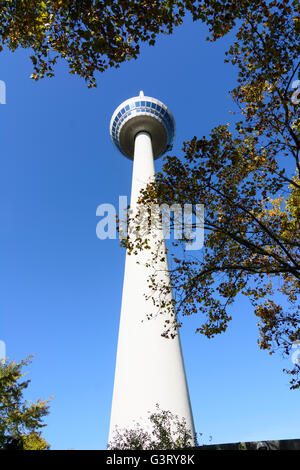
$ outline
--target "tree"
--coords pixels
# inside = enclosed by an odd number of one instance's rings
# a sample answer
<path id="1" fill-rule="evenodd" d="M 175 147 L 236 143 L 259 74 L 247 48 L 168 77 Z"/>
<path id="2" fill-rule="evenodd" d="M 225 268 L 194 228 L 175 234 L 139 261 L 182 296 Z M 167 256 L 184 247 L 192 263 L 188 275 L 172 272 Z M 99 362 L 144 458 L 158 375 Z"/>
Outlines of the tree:
<path id="1" fill-rule="evenodd" d="M 184 157 L 169 156 L 155 183 L 149 184 L 140 199 L 143 208 L 151 209 L 154 204 L 194 204 L 203 203 L 205 207 L 205 245 L 199 258 L 184 249 L 182 257 L 174 246 L 187 241 L 186 237 L 174 243 L 171 258 L 173 267 L 170 271 L 171 283 L 175 292 L 175 301 L 162 306 L 161 300 L 170 290 L 170 286 L 163 283 L 153 274 L 150 279 L 154 304 L 163 311 L 176 307 L 177 317 L 173 324 L 167 323 L 163 336 L 173 336 L 182 324 L 184 316 L 198 313 L 202 314 L 198 332 L 210 338 L 226 330 L 231 319 L 229 308 L 240 293 L 248 296 L 258 319 L 259 347 L 272 354 L 278 349 L 285 356 L 290 354 L 292 345 L 300 338 L 298 297 L 300 284 L 300 130 L 299 107 L 292 85 L 299 76 L 299 5 L 297 1 L 275 0 L 271 2 L 261 0 L 251 2 L 241 14 L 235 40 L 227 53 L 226 61 L 239 68 L 238 84 L 231 94 L 237 108 L 235 125 L 221 124 L 213 128 L 209 137 L 193 138 L 183 144 Z M 135 238 L 129 237 L 122 243 L 131 251 L 145 247 L 145 238 L 140 232 Z M 300 364 L 295 364 L 291 370 L 285 370 L 291 377 L 291 389 L 300 387 Z M 154 263 L 161 250 L 152 249 Z M 213 39 L 225 32 L 220 30 Z M 282 307 L 283 298 L 287 307 Z"/>
<path id="2" fill-rule="evenodd" d="M 156 36 L 160 33 L 171 33 L 174 26 L 181 23 L 182 9 L 175 4 L 182 2 L 150 0 L 139 1 L 89 0 L 12 0 L 10 1 L 0 1 L 0 35 L 2 42 L 1 50 L 4 45 L 13 51 L 20 47 L 32 49 L 33 53 L 31 57 L 34 68 L 33 79 L 37 80 L 43 76 L 54 76 L 54 68 L 58 58 L 66 60 L 70 69 L 70 73 L 75 73 L 83 77 L 90 87 L 96 86 L 95 71 L 102 72 L 109 67 L 119 67 L 120 63 L 138 56 L 141 42 L 146 42 L 153 46 Z"/>
<path id="3" fill-rule="evenodd" d="M 60 58 L 67 62 L 71 73 L 79 75 L 85 79 L 89 87 L 96 87 L 95 71 L 103 72 L 109 67 L 119 67 L 122 62 L 139 57 L 141 43 L 154 45 L 159 34 L 171 34 L 174 28 L 182 23 L 186 12 L 191 13 L 194 20 L 201 20 L 209 25 L 212 41 L 228 32 L 251 4 L 251 0 L 230 1 L 220 0 L 163 0 L 14 0 L 0 1 L 0 51 L 6 46 L 13 52 L 19 47 L 32 50 L 33 54 L 31 55 L 34 71 L 31 76 L 34 80 L 54 76 L 56 62 Z"/>
<path id="4" fill-rule="evenodd" d="M 116 428 L 113 439 L 108 445 L 108 450 L 168 450 L 188 448 L 197 445 L 197 439 L 187 427 L 184 419 L 180 420 L 177 415 L 173 415 L 170 411 L 160 410 L 159 405 L 156 406 L 157 411 L 150 414 L 149 419 L 149 423 L 151 431 L 138 424 L 132 429 L 121 429 Z"/>
<path id="5" fill-rule="evenodd" d="M 4 360 L 0 361 L 0 449 L 6 449 L 42 450 L 49 449 L 49 444 L 42 438 L 40 429 L 45 426 L 42 421 L 44 417 L 49 413 L 49 407 L 48 403 L 51 398 L 44 401 L 39 399 L 34 404 L 23 400 L 23 392 L 28 386 L 31 380 L 19 381 L 25 375 L 21 371 L 23 367 L 28 365 L 32 356 L 18 363 L 14 362 L 6 363 Z"/>

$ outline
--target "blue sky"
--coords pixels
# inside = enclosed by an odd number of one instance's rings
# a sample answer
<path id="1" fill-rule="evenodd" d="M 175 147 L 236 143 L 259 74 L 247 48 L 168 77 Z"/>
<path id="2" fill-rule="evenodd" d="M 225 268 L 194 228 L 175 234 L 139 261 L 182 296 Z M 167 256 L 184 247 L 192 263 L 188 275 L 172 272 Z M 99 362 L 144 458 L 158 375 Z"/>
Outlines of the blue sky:
<path id="1" fill-rule="evenodd" d="M 0 173 L 0 287 L 0 340 L 5 341 L 8 358 L 19 360 L 31 354 L 36 355 L 27 372 L 32 381 L 25 397 L 34 400 L 54 395 L 44 434 L 53 449 L 106 449 L 112 395 L 125 254 L 118 240 L 100 240 L 96 237 L 97 205 L 104 203 L 118 204 L 119 195 L 130 195 L 132 164 L 113 147 L 108 131 L 111 114 L 120 103 L 144 90 L 145 94 L 160 99 L 171 109 L 176 121 L 177 133 L 172 154 L 181 154 L 182 142 L 194 136 L 207 135 L 214 125 L 231 121 L 234 106 L 227 92 L 235 86 L 236 71 L 231 65 L 223 63 L 225 50 L 233 37 L 229 36 L 215 44 L 205 41 L 207 30 L 200 24 L 187 20 L 173 35 L 161 37 L 155 47 L 143 47 L 140 58 L 98 75 L 98 89 L 88 89 L 83 80 L 68 73 L 67 66 L 60 62 L 55 78 L 34 82 L 29 77 L 32 72 L 29 52 L 21 50 L 14 53 L 2 52 L 0 56 L 0 79 L 5 81 L 7 89 L 7 105 L 0 105 L 1 168 Z M 231 309 L 233 320 L 227 333 L 210 341 L 194 333 L 199 323 L 197 316 L 187 319 L 181 333 L 184 357 L 196 429 L 203 434 L 201 442 L 219 443 L 254 440 L 300 438 L 299 391 L 289 391 L 288 377 L 280 371 L 291 363 L 258 350 L 256 320 L 246 299 L 240 299 Z M 161 169 L 162 161 L 157 160 L 156 169 Z"/>

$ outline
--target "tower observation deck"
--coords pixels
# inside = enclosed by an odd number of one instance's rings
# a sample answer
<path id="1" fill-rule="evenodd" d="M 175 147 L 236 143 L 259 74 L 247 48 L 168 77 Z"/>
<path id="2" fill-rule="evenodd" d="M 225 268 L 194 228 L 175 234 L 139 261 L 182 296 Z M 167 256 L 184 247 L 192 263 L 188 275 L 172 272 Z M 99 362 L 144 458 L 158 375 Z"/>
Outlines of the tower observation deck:
<path id="1" fill-rule="evenodd" d="M 110 132 L 112 140 L 121 153 L 131 159 L 134 157 L 134 148 L 135 136 L 142 131 L 149 133 L 152 139 L 153 155 L 155 159 L 172 149 L 175 133 L 175 122 L 171 113 L 161 101 L 144 95 L 141 91 L 139 96 L 127 100 L 120 105 L 115 111 L 112 117 L 110 125 Z"/>
<path id="2" fill-rule="evenodd" d="M 161 260 L 159 266 L 154 266 L 151 257 L 151 250 L 143 250 L 135 254 L 126 254 L 124 279 L 113 396 L 111 414 L 109 441 L 112 440 L 116 427 L 130 429 L 137 423 L 149 430 L 149 413 L 156 411 L 156 403 L 163 410 L 167 410 L 185 420 L 188 428 L 194 434 L 194 427 L 179 334 L 173 339 L 162 338 L 165 317 L 153 305 L 148 279 L 154 270 L 159 270 L 162 281 L 170 283 L 167 259 Z M 160 100 L 146 96 L 141 91 L 139 96 L 124 101 L 114 112 L 110 122 L 110 132 L 112 140 L 121 153 L 133 161 L 133 168 L 130 208 L 133 215 L 137 210 L 140 191 L 155 178 L 154 160 L 172 149 L 175 133 L 175 122 L 171 112 Z M 165 243 L 162 229 L 151 230 L 147 235 L 148 243 L 152 248 L 159 239 L 164 253 Z M 173 298 L 171 290 L 166 296 L 167 303 Z M 154 316 L 148 321 L 148 316 Z M 150 262 L 151 268 L 147 267 Z"/>

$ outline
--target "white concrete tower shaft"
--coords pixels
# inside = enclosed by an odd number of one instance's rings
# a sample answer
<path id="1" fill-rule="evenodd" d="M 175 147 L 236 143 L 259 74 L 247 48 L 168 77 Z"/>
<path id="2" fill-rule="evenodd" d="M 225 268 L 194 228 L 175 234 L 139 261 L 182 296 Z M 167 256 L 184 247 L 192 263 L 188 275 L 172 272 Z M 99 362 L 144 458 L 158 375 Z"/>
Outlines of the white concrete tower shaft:
<path id="1" fill-rule="evenodd" d="M 158 269 L 165 280 L 169 280 L 167 259 L 160 261 L 160 265 L 149 268 L 144 265 L 151 260 L 151 250 L 144 250 L 136 254 L 126 254 L 123 290 L 114 386 L 109 437 L 109 441 L 113 440 L 114 429 L 132 428 L 136 422 L 146 428 L 149 427 L 149 412 L 155 411 L 157 403 L 161 410 L 169 410 L 175 415 L 186 420 L 187 426 L 194 434 L 194 427 L 179 334 L 173 339 L 168 339 L 161 336 L 165 319 L 159 313 L 148 321 L 146 316 L 155 313 L 152 300 L 145 297 L 152 294 L 148 284 L 148 280 L 152 269 Z M 134 137 L 133 148 L 133 170 L 130 208 L 135 214 L 141 189 L 145 188 L 146 184 L 155 177 L 152 129 L 144 125 L 147 131 L 139 130 Z M 163 252 L 165 248 L 162 229 L 156 229 L 154 241 L 152 229 L 147 236 L 150 246 L 154 246 L 159 238 Z"/>

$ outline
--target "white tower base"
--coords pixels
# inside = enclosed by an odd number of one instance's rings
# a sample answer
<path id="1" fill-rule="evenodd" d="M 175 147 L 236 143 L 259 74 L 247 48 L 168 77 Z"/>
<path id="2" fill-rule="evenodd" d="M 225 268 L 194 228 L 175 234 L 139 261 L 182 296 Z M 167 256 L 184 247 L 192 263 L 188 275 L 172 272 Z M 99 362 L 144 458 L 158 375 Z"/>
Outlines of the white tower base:
<path id="1" fill-rule="evenodd" d="M 181 348 L 179 334 L 173 339 L 162 338 L 164 318 L 160 315 L 147 321 L 147 314 L 153 313 L 154 308 L 151 299 L 146 300 L 144 295 L 151 295 L 147 281 L 151 270 L 145 266 L 146 261 L 151 259 L 150 250 L 144 250 L 135 255 L 126 255 L 124 280 L 115 377 L 111 415 L 109 441 L 113 440 L 113 434 L 116 426 L 120 429 L 124 428 L 131 429 L 137 423 L 149 430 L 149 412 L 155 412 L 157 403 L 161 410 L 169 410 L 175 415 L 186 420 L 187 427 L 194 435 L 194 427 Z M 133 173 L 131 199 L 131 210 L 135 211 L 140 191 L 155 176 L 151 136 L 145 132 L 139 132 L 135 139 Z M 166 261 L 158 267 L 164 271 L 164 276 L 168 276 L 168 265 Z M 163 234 L 161 230 L 160 236 L 164 247 Z"/>

